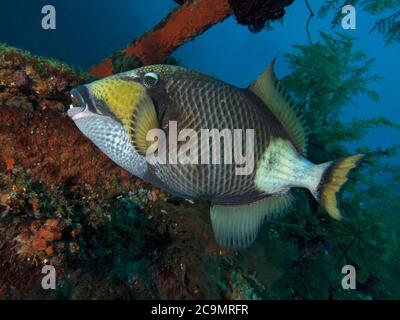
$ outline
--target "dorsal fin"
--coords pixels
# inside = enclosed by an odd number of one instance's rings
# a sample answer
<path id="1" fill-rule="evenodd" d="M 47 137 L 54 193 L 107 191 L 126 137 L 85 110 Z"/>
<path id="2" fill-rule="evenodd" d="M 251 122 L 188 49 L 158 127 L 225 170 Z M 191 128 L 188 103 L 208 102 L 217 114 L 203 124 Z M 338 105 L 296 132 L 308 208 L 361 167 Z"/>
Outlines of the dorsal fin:
<path id="1" fill-rule="evenodd" d="M 293 197 L 289 191 L 286 194 L 270 196 L 249 204 L 237 205 L 212 205 L 210 211 L 211 220 L 215 238 L 219 245 L 229 249 L 242 249 L 247 247 L 254 242 L 263 223 L 266 220 L 282 216 L 292 203 Z"/>
<path id="2" fill-rule="evenodd" d="M 305 129 L 305 123 L 304 118 L 298 111 L 299 107 L 295 106 L 291 97 L 276 78 L 274 72 L 275 58 L 264 72 L 255 82 L 250 85 L 249 89 L 260 98 L 282 124 L 287 131 L 293 143 L 298 151 L 303 154 L 306 153 L 307 143 L 307 135 Z"/>
<path id="3" fill-rule="evenodd" d="M 139 154 L 145 156 L 148 148 L 154 143 L 146 140 L 146 136 L 151 129 L 159 128 L 159 124 L 155 107 L 151 99 L 148 95 L 143 95 L 133 110 L 131 120 L 129 124 L 129 129 L 130 137 L 132 144 Z"/>

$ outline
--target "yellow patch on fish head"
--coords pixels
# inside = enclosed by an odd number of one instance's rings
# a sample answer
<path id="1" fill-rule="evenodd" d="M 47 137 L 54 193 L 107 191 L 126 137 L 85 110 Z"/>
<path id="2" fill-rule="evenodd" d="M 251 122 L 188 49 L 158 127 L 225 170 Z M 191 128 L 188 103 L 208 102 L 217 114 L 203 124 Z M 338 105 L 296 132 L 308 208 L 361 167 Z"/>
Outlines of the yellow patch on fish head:
<path id="1" fill-rule="evenodd" d="M 135 81 L 122 79 L 114 76 L 91 83 L 88 87 L 92 95 L 96 97 L 97 100 L 102 100 L 117 119 L 121 121 L 125 129 L 129 131 L 130 126 L 133 113 L 143 100 L 147 98 L 146 87 Z"/>
<path id="2" fill-rule="evenodd" d="M 158 120 L 156 110 L 152 99 L 145 86 L 138 82 L 132 78 L 122 78 L 118 76 L 113 76 L 87 85 L 91 95 L 95 97 L 99 105 L 97 109 L 106 108 L 120 121 L 135 149 L 143 155 L 145 155 L 149 146 L 155 141 L 153 138 L 147 141 L 147 136 L 150 130 L 158 128 Z"/>

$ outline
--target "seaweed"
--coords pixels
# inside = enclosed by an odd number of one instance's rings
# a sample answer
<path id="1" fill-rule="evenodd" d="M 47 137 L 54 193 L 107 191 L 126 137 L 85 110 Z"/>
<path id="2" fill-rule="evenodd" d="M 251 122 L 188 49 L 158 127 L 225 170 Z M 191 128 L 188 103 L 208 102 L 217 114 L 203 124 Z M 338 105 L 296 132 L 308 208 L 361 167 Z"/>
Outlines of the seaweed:
<path id="1" fill-rule="evenodd" d="M 400 1 L 396 0 L 354 0 L 348 1 L 332 0 L 328 0 L 324 2 L 319 11 L 319 17 L 326 17 L 331 10 L 335 13 L 331 23 L 333 28 L 339 25 L 342 17 L 341 8 L 347 5 L 357 6 L 362 7 L 364 11 L 375 16 L 380 16 L 385 15 L 378 20 L 371 29 L 370 32 L 377 30 L 381 35 L 382 33 L 386 45 L 392 44 L 399 41 L 400 37 L 400 22 L 396 20 L 400 14 Z M 390 10 L 395 11 L 390 14 L 385 13 Z"/>

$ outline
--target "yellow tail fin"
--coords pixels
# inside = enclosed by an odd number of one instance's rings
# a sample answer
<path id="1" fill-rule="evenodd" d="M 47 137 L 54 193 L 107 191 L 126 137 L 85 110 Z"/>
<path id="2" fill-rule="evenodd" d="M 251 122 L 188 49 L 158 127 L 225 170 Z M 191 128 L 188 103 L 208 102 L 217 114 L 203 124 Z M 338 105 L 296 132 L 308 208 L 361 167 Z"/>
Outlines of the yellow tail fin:
<path id="1" fill-rule="evenodd" d="M 341 214 L 339 209 L 337 205 L 337 194 L 341 189 L 344 184 L 348 181 L 348 174 L 352 169 L 356 167 L 359 162 L 365 155 L 358 154 L 353 156 L 342 158 L 332 163 L 332 165 L 327 168 L 322 177 L 321 181 L 319 185 L 318 195 L 318 199 L 321 206 L 327 211 L 329 215 L 335 219 L 340 220 L 341 218 Z"/>

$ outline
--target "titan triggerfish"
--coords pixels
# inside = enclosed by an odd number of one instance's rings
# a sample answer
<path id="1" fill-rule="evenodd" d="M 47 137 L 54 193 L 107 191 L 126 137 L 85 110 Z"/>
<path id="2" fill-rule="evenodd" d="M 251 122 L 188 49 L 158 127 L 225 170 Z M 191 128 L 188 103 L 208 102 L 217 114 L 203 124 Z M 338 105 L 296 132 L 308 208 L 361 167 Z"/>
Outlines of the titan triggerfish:
<path id="1" fill-rule="evenodd" d="M 136 176 L 174 195 L 188 199 L 209 201 L 211 221 L 216 240 L 221 246 L 232 249 L 244 248 L 253 243 L 264 221 L 285 214 L 293 201 L 292 188 L 307 188 L 329 215 L 340 220 L 341 214 L 336 201 L 339 191 L 348 179 L 348 174 L 358 163 L 363 156 L 359 154 L 320 164 L 314 164 L 306 159 L 307 138 L 304 117 L 274 73 L 273 62 L 260 77 L 247 88 L 239 88 L 201 73 L 177 66 L 153 65 L 114 75 L 79 87 L 71 91 L 74 103 L 67 112 L 82 133 L 117 164 Z"/>

